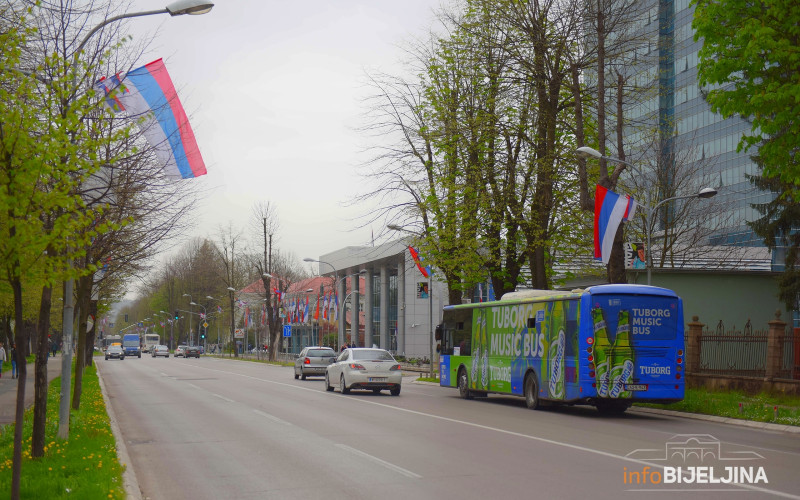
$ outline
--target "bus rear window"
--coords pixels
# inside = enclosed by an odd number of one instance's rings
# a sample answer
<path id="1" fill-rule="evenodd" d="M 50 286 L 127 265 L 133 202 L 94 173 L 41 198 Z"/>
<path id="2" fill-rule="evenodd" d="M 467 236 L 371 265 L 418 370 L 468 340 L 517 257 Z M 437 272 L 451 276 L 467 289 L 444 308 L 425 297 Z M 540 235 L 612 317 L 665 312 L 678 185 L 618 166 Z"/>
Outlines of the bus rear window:
<path id="1" fill-rule="evenodd" d="M 611 335 L 617 331 L 621 311 L 627 311 L 632 343 L 675 339 L 676 335 L 683 323 L 682 313 L 678 299 L 672 297 L 600 294 L 592 296 L 592 308 L 600 307 L 603 311 L 603 315 L 611 338 L 609 339 L 612 343 L 615 337 Z"/>

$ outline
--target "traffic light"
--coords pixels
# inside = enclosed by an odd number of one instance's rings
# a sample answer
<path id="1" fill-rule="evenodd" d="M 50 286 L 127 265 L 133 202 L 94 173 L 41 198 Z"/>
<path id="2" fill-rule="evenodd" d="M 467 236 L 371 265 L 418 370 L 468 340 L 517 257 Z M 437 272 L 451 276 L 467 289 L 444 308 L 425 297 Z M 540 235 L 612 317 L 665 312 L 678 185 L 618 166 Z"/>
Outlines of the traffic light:
<path id="1" fill-rule="evenodd" d="M 179 319 L 179 311 L 177 310 L 175 310 L 174 315 L 174 319 L 177 320 Z"/>
<path id="2" fill-rule="evenodd" d="M 205 337 L 205 333 L 202 333 L 201 335 L 201 339 L 204 339 Z"/>

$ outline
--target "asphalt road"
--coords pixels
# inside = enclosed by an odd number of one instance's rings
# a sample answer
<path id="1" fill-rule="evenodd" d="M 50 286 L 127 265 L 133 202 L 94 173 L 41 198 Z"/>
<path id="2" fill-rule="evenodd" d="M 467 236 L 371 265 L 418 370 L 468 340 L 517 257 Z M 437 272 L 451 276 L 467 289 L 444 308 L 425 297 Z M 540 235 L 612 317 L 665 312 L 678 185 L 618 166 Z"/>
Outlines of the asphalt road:
<path id="1" fill-rule="evenodd" d="M 401 396 L 356 391 L 348 395 L 325 391 L 323 379 L 294 380 L 292 368 L 222 359 L 144 358 L 97 362 L 124 446 L 123 457 L 136 475 L 131 487 L 150 499 L 290 498 L 295 499 L 407 499 L 570 498 L 596 499 L 674 495 L 692 498 L 800 498 L 800 435 L 659 415 L 631 413 L 615 418 L 600 417 L 593 408 L 579 406 L 530 412 L 518 398 L 496 396 L 468 401 L 460 399 L 456 390 L 413 383 L 413 377 L 405 378 Z M 713 467 L 715 477 L 728 478 L 727 466 L 752 472 L 756 484 L 668 483 L 666 467 L 682 467 L 684 482 L 699 467 Z M 696 449 L 705 449 L 702 463 L 691 454 Z"/>

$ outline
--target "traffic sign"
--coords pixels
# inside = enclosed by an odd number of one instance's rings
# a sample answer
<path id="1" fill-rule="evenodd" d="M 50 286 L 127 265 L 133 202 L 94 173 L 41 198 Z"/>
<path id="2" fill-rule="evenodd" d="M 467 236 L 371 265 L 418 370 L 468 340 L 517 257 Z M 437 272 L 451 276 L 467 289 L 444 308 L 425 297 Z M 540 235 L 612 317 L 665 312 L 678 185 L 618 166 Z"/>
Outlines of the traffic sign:
<path id="1" fill-rule="evenodd" d="M 205 328 L 209 327 L 208 326 L 208 323 L 206 322 L 204 322 L 202 326 Z"/>
<path id="2" fill-rule="evenodd" d="M 284 325 L 283 330 L 283 336 L 286 337 L 291 337 L 291 325 Z"/>

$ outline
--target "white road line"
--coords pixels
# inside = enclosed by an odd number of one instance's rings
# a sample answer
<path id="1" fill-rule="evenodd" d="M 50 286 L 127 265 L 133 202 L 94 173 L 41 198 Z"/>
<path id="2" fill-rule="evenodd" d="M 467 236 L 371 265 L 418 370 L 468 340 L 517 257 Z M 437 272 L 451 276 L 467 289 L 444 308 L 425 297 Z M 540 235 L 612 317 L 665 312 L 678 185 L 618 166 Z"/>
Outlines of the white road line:
<path id="1" fill-rule="evenodd" d="M 347 398 L 347 400 L 357 403 L 379 406 L 398 412 L 402 412 L 481 429 L 540 442 L 615 459 L 622 461 L 663 469 L 663 465 L 624 456 L 600 450 L 573 444 L 507 430 L 443 416 L 413 410 L 360 398 Z M 205 368 L 209 370 L 222 372 L 272 384 L 325 394 L 327 392 L 290 384 L 237 373 L 224 370 L 220 370 Z M 734 485 L 743 489 L 796 500 L 800 500 L 800 495 L 797 495 L 747 484 Z"/>
<path id="2" fill-rule="evenodd" d="M 226 397 L 213 393 L 211 393 L 211 395 L 223 400 L 230 403 L 234 403 L 234 400 L 232 400 Z"/>
<path id="3" fill-rule="evenodd" d="M 269 419 L 277 423 L 289 426 L 293 425 L 291 423 L 274 416 L 266 413 L 259 410 L 254 409 L 253 412 L 261 416 Z"/>
<path id="4" fill-rule="evenodd" d="M 190 383 L 186 384 L 193 388 L 199 390 L 203 390 L 200 387 Z"/>
<path id="5" fill-rule="evenodd" d="M 357 455 L 367 459 L 405 476 L 414 479 L 420 479 L 422 476 L 403 468 L 361 451 L 343 444 L 336 444 L 336 446 Z"/>

